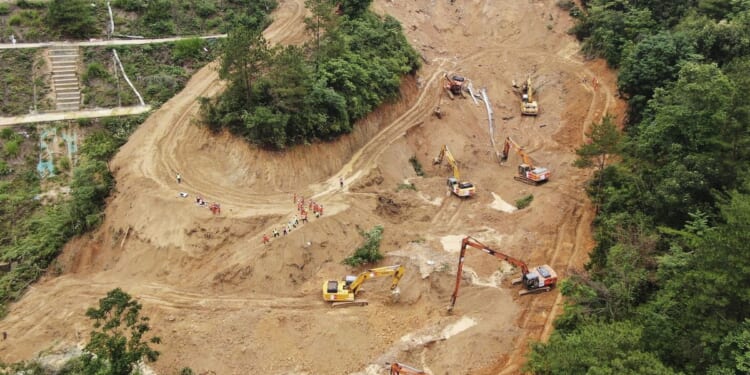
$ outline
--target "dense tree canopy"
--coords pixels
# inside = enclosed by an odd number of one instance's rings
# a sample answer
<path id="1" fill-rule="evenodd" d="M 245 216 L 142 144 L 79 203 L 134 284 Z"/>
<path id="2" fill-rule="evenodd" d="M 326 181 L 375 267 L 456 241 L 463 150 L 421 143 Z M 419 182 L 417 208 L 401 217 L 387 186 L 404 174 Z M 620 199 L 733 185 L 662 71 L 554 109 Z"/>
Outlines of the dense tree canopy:
<path id="1" fill-rule="evenodd" d="M 569 298 L 567 305 L 548 344 L 535 344 L 529 356 L 528 371 L 538 374 L 665 374 L 676 373 L 722 375 L 747 374 L 750 370 L 750 294 L 745 286 L 750 279 L 750 144 L 750 97 L 746 94 L 750 79 L 750 0 L 643 1 L 590 0 L 588 9 L 581 13 L 575 31 L 589 54 L 604 56 L 611 65 L 619 67 L 618 87 L 629 101 L 629 113 L 623 137 L 615 137 L 606 122 L 592 126 L 591 142 L 578 148 L 579 166 L 595 165 L 605 153 L 615 153 L 618 163 L 598 164 L 588 190 L 599 209 L 595 222 L 596 244 L 586 271 L 561 283 L 561 292 Z"/>
<path id="2" fill-rule="evenodd" d="M 231 32 L 225 43 L 225 52 L 220 74 L 230 82 L 227 90 L 218 100 L 204 101 L 203 110 L 205 123 L 213 130 L 228 129 L 254 143 L 276 149 L 315 140 L 329 140 L 351 131 L 354 122 L 368 114 L 379 105 L 398 96 L 401 76 L 416 71 L 419 64 L 418 55 L 407 43 L 399 23 L 392 16 L 381 17 L 365 10 L 370 1 L 356 1 L 341 3 L 345 10 L 343 15 L 331 14 L 335 4 L 328 0 L 308 0 L 307 4 L 311 9 L 312 15 L 307 21 L 307 26 L 313 37 L 311 42 L 302 47 L 290 46 L 270 48 L 258 31 L 250 31 L 240 26 Z M 357 11 L 347 11 L 353 6 Z"/>

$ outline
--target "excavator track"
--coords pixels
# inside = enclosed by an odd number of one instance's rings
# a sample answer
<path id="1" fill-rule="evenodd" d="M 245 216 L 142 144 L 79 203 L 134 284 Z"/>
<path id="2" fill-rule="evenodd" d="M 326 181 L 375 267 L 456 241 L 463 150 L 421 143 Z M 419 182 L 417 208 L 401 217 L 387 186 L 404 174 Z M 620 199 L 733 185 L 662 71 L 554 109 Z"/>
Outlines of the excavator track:
<path id="1" fill-rule="evenodd" d="M 519 294 L 519 296 L 521 296 L 529 294 L 535 294 L 545 292 L 549 292 L 551 289 L 551 287 L 544 287 L 535 289 L 527 290 L 522 290 L 518 292 Z"/>
<path id="2" fill-rule="evenodd" d="M 514 179 L 530 185 L 536 186 L 540 184 L 542 182 L 532 180 L 532 179 L 527 178 L 519 176 L 514 176 Z"/>
<path id="3" fill-rule="evenodd" d="M 367 306 L 369 301 L 365 300 L 358 300 L 356 301 L 337 302 L 333 302 L 331 305 L 332 308 L 350 307 L 353 306 Z"/>

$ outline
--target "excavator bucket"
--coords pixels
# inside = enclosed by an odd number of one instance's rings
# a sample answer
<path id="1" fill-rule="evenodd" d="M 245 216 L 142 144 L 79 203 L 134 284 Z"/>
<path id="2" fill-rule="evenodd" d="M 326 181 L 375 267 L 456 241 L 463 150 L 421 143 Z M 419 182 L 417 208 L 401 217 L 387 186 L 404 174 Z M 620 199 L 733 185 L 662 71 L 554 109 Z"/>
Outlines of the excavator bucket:
<path id="1" fill-rule="evenodd" d="M 401 294 L 400 293 L 400 289 L 397 287 L 391 291 L 391 301 L 394 303 L 399 301 L 400 299 Z"/>

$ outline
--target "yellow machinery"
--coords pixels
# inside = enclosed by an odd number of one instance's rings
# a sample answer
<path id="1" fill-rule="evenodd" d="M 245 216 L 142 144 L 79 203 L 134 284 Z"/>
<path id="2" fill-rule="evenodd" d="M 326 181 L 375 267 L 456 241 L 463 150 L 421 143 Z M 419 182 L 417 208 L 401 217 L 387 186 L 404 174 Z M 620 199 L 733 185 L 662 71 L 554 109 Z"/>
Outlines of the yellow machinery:
<path id="1" fill-rule="evenodd" d="M 333 302 L 332 307 L 339 307 L 356 305 L 359 306 L 364 306 L 369 303 L 364 300 L 355 300 L 356 295 L 364 282 L 371 278 L 390 276 L 394 276 L 390 288 L 395 300 L 399 294 L 398 285 L 400 280 L 405 272 L 404 266 L 400 265 L 390 266 L 370 269 L 356 276 L 346 276 L 343 281 L 331 280 L 324 282 L 322 287 L 323 297 L 325 301 Z"/>
<path id="2" fill-rule="evenodd" d="M 502 161 L 507 160 L 511 146 L 513 147 L 522 159 L 523 161 L 518 167 L 518 173 L 513 179 L 532 185 L 537 185 L 549 180 L 551 173 L 547 168 L 539 167 L 535 167 L 532 163 L 530 159 L 521 146 L 520 146 L 509 137 L 507 137 L 504 144 L 502 155 Z"/>
<path id="3" fill-rule="evenodd" d="M 521 94 L 522 99 L 521 106 L 521 114 L 523 115 L 534 116 L 538 115 L 539 110 L 538 105 L 534 97 L 534 91 L 532 86 L 532 82 L 530 76 L 528 76 L 526 82 L 522 87 Z"/>
<path id="4" fill-rule="evenodd" d="M 433 160 L 433 164 L 440 165 L 444 157 L 447 158 L 449 164 L 453 172 L 453 177 L 449 177 L 447 180 L 447 184 L 452 193 L 459 197 L 472 197 L 475 193 L 475 186 L 470 182 L 464 181 L 460 181 L 460 173 L 455 159 L 448 149 L 444 144 L 438 156 Z"/>

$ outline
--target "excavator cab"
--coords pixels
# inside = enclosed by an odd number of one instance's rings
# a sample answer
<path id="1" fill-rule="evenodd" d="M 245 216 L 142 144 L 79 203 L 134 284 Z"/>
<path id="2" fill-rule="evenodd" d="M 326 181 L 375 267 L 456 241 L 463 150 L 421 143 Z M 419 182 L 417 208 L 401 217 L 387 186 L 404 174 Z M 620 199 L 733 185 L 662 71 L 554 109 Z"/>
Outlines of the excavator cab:
<path id="1" fill-rule="evenodd" d="M 463 181 L 459 181 L 453 177 L 449 177 L 447 180 L 447 185 L 450 191 L 457 196 L 462 198 L 466 198 L 470 197 L 474 195 L 476 190 L 474 186 L 471 182 Z"/>
<path id="2" fill-rule="evenodd" d="M 533 181 L 534 184 L 538 184 L 546 181 L 549 179 L 550 173 L 547 168 L 539 167 L 532 167 L 527 164 L 523 163 L 518 166 L 518 173 L 521 178 L 525 178 L 527 180 Z"/>
<path id="3" fill-rule="evenodd" d="M 461 95 L 465 78 L 461 76 L 457 75 L 453 75 L 450 80 L 451 82 L 450 91 L 455 95 Z"/>
<path id="4" fill-rule="evenodd" d="M 450 75 L 446 73 L 445 78 L 447 81 L 444 87 L 450 98 L 453 99 L 458 95 L 462 97 L 465 97 L 463 86 L 465 82 L 465 78 L 459 75 Z"/>
<path id="5" fill-rule="evenodd" d="M 521 280 L 516 279 L 511 283 L 516 284 L 522 282 L 526 290 L 520 292 L 521 295 L 547 291 L 554 287 L 557 281 L 557 274 L 549 265 L 542 265 L 531 270 L 523 275 Z"/>

